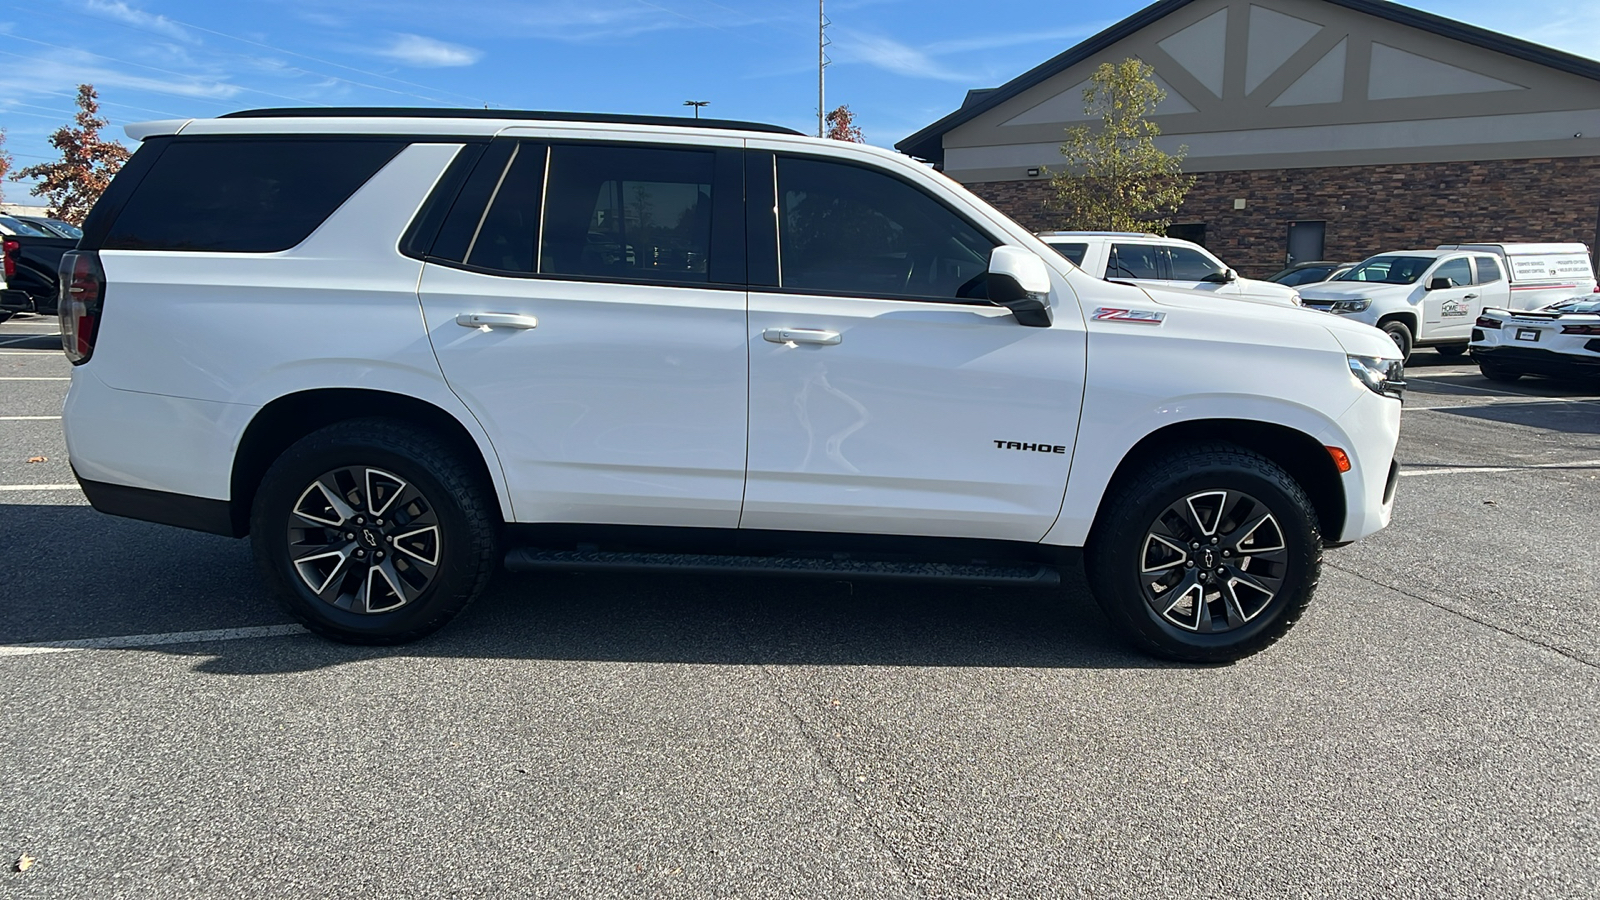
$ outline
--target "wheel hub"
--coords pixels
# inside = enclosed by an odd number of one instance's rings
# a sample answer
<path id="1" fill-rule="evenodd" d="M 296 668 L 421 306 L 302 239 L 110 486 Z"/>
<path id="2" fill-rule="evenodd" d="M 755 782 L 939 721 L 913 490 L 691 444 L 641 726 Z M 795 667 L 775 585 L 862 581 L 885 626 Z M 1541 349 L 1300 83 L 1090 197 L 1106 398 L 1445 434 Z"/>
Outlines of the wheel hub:
<path id="1" fill-rule="evenodd" d="M 1289 554 L 1283 532 L 1267 505 L 1247 493 L 1230 490 L 1209 490 L 1188 495 L 1168 506 L 1153 522 L 1145 537 L 1138 574 L 1143 594 L 1153 613 L 1169 624 L 1190 632 L 1219 633 L 1242 627 L 1262 613 L 1282 589 Z"/>
<path id="2" fill-rule="evenodd" d="M 365 614 L 390 612 L 416 600 L 430 586 L 439 570 L 443 537 L 435 508 L 418 488 L 390 472 L 366 466 L 350 466 L 324 473 L 304 490 L 287 518 L 288 546 L 292 564 L 305 585 L 323 601 L 343 610 Z"/>

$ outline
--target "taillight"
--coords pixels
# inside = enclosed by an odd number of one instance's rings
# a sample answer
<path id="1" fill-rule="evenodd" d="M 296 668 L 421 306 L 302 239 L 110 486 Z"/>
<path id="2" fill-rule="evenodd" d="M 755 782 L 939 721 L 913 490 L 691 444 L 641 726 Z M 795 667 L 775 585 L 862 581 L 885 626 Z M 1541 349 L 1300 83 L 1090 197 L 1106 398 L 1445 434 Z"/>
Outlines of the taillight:
<path id="1" fill-rule="evenodd" d="M 20 249 L 20 243 L 14 240 L 4 240 L 0 245 L 3 250 L 3 266 L 4 274 L 7 279 L 14 277 L 16 269 L 16 255 Z"/>
<path id="2" fill-rule="evenodd" d="M 1502 323 L 1497 319 L 1486 316 L 1481 316 L 1476 319 L 1475 325 L 1480 328 L 1497 330 L 1502 328 Z"/>
<path id="3" fill-rule="evenodd" d="M 1566 334 L 1600 336 L 1600 325 L 1592 324 L 1568 324 L 1562 326 L 1561 333 Z"/>
<path id="4" fill-rule="evenodd" d="M 64 351 L 74 366 L 88 361 L 93 352 L 102 313 L 105 290 L 105 275 L 96 251 L 70 251 L 63 255 L 58 271 L 59 285 L 58 307 Z"/>

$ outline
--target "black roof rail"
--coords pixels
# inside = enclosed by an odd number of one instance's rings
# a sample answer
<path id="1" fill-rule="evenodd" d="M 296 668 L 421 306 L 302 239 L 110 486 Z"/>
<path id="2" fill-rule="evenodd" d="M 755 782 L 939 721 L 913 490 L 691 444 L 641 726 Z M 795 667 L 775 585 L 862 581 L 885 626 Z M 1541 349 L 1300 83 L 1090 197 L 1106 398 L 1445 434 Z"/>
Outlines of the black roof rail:
<path id="1" fill-rule="evenodd" d="M 224 119 L 245 118 L 354 117 L 504 119 L 708 128 L 794 135 L 803 133 L 783 126 L 731 120 L 665 116 L 469 108 L 414 107 L 282 107 L 245 110 L 225 114 L 219 117 Z"/>

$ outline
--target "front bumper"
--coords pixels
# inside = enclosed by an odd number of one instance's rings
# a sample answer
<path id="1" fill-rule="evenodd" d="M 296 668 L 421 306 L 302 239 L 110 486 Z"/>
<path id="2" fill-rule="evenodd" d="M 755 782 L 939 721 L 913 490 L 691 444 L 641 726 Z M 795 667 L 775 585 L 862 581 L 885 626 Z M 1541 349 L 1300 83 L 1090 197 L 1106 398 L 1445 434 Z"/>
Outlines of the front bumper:
<path id="1" fill-rule="evenodd" d="M 1329 542 L 1348 543 L 1370 535 L 1386 527 L 1392 519 L 1398 475 L 1395 453 L 1398 442 L 1401 416 L 1401 402 L 1363 389 L 1363 395 L 1337 421 L 1342 435 L 1328 434 L 1324 443 L 1345 446 L 1352 463 L 1351 470 L 1341 476 L 1345 493 L 1346 513 L 1343 531 L 1338 537 L 1328 536 Z"/>

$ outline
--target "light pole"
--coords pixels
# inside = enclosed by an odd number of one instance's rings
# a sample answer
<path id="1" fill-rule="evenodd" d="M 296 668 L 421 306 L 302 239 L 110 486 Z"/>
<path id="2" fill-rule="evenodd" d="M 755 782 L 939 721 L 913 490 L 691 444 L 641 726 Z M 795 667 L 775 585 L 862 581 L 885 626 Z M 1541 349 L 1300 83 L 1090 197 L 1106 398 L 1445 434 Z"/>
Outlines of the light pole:
<path id="1" fill-rule="evenodd" d="M 685 100 L 683 103 L 684 106 L 690 106 L 694 108 L 694 117 L 699 120 L 700 109 L 705 106 L 709 105 L 710 101 L 696 100 Z"/>

